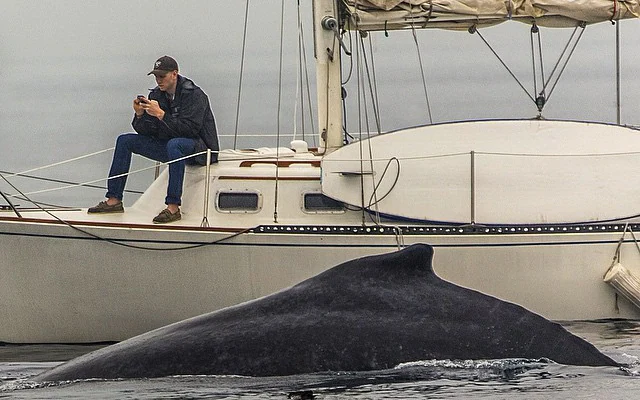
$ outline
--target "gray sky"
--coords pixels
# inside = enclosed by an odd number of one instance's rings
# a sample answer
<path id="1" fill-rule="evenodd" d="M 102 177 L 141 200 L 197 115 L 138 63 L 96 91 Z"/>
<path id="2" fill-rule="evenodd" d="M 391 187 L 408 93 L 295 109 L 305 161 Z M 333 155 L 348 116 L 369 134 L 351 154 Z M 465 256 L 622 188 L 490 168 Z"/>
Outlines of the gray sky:
<path id="1" fill-rule="evenodd" d="M 208 93 L 222 134 L 234 133 L 245 2 L 237 0 L 187 0 L 179 2 L 163 0 L 40 0 L 36 1 L 2 0 L 0 19 L 0 51 L 2 87 L 0 98 L 0 170 L 22 170 L 111 147 L 119 133 L 131 130 L 131 100 L 156 84 L 146 74 L 157 57 L 168 53 L 178 59 L 182 74 L 190 77 Z M 503 117 L 533 117 L 536 113 L 535 107 L 480 40 L 466 32 L 426 31 L 418 33 L 434 121 Z M 615 121 L 615 28 L 608 22 L 589 27 L 545 110 L 546 117 Z M 276 132 L 281 0 L 251 0 L 249 28 L 239 131 L 249 133 Z M 410 32 L 392 32 L 388 39 L 381 34 L 373 35 L 383 130 L 428 123 L 416 49 Z M 640 46 L 640 20 L 622 21 L 623 123 L 639 124 L 640 88 L 638 50 Z M 518 23 L 506 23 L 482 32 L 530 89 L 531 85 L 529 26 Z M 293 132 L 293 109 L 296 97 L 296 0 L 286 0 L 285 23 L 285 88 L 282 95 L 281 132 Z M 549 72 L 571 31 L 544 29 L 542 35 L 545 52 L 545 71 Z M 310 1 L 304 0 L 302 9 L 307 43 L 312 39 Z M 355 86 L 348 86 L 350 107 L 354 109 L 357 98 Z M 255 147 L 255 139 L 240 139 L 239 147 Z M 102 176 L 108 165 L 108 158 L 96 162 Z M 232 146 L 231 138 L 222 138 L 223 148 Z M 357 128 L 355 113 L 350 119 L 351 131 Z M 311 47 L 308 43 L 308 61 L 312 63 Z M 274 140 L 260 145 L 275 145 Z"/>

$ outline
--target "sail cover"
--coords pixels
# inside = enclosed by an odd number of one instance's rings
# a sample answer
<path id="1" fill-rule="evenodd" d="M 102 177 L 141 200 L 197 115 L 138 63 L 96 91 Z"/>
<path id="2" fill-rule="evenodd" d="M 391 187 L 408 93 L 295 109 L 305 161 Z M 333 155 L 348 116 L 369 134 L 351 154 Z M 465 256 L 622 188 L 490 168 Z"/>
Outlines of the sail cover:
<path id="1" fill-rule="evenodd" d="M 509 20 L 513 20 L 550 27 L 574 27 L 578 24 L 584 23 L 588 24 L 630 18 L 638 18 L 640 14 L 639 0 L 341 0 L 350 19 L 348 28 L 366 31 L 381 30 L 393 30 L 411 28 L 467 29 L 473 26 L 480 27 L 493 25 Z"/>

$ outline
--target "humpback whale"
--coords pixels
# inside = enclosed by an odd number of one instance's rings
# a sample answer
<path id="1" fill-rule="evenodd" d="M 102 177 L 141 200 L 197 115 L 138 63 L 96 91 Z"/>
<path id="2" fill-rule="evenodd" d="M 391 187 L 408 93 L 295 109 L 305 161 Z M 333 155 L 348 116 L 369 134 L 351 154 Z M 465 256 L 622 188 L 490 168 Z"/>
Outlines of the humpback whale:
<path id="1" fill-rule="evenodd" d="M 79 357 L 36 376 L 35 381 L 53 381 L 95 378 L 135 378 L 201 374 L 213 375 L 280 376 L 325 371 L 358 371 L 388 369 L 405 362 L 435 359 L 456 359 L 547 358 L 563 364 L 591 366 L 617 366 L 616 362 L 598 351 L 594 346 L 566 331 L 563 327 L 519 306 L 443 280 L 434 273 L 432 266 L 433 247 L 423 244 L 417 244 L 395 252 L 348 261 L 287 289 L 262 298 L 172 324 Z"/>

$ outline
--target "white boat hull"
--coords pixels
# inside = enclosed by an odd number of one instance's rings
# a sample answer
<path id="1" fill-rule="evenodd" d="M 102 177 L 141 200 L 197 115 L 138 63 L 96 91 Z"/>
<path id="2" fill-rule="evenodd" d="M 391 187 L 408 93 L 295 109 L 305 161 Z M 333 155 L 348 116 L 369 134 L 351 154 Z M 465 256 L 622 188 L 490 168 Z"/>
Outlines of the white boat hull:
<path id="1" fill-rule="evenodd" d="M 352 228 L 341 234 L 339 228 L 324 228 L 314 232 L 312 228 L 269 226 L 231 237 L 231 232 L 213 229 L 189 230 L 158 230 L 153 227 L 81 226 L 84 231 L 123 243 L 166 250 L 147 250 L 127 247 L 90 237 L 63 224 L 34 221 L 28 224 L 5 217 L 0 222 L 0 241 L 2 248 L 0 259 L 0 322 L 0 341 L 19 343 L 117 341 L 186 318 L 260 297 L 292 285 L 344 261 L 362 256 L 396 250 L 400 239 L 407 245 L 418 242 L 429 243 L 435 247 L 434 265 L 436 272 L 445 279 L 521 305 L 553 320 L 572 320 L 614 318 L 640 318 L 640 311 L 616 293 L 602 278 L 610 264 L 622 234 L 623 224 L 603 233 L 452 233 L 450 228 L 436 228 L 423 234 L 425 228 L 406 228 L 401 238 L 391 228 Z M 631 240 L 622 245 L 622 256 L 631 271 L 640 275 L 640 256 Z M 195 245 L 200 247 L 182 250 L 165 249 Z"/>

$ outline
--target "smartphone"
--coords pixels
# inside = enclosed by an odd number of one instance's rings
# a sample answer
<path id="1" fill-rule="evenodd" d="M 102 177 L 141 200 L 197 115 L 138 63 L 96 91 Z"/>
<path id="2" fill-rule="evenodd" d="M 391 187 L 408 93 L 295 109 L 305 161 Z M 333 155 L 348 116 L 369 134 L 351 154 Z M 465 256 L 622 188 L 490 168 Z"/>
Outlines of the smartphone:
<path id="1" fill-rule="evenodd" d="M 137 98 L 140 103 L 147 103 L 148 101 L 145 97 L 144 95 L 138 95 Z"/>

